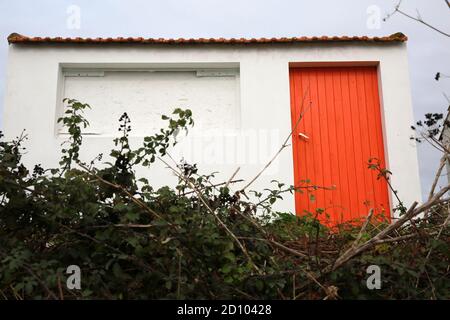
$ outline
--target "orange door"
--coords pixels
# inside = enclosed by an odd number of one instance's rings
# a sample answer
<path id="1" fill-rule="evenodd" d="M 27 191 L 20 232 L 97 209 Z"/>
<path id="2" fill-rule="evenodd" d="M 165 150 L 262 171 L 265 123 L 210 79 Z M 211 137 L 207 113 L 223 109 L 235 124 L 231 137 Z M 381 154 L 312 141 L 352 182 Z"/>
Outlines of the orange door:
<path id="1" fill-rule="evenodd" d="M 292 125 L 293 129 L 302 113 L 302 118 L 295 129 L 292 137 L 293 145 L 295 186 L 301 187 L 302 193 L 296 192 L 296 211 L 299 216 L 308 212 L 318 216 L 321 221 L 329 225 L 351 220 L 357 220 L 367 215 L 372 208 L 375 215 L 389 217 L 389 202 L 387 184 L 384 179 L 377 179 L 377 172 L 368 168 L 369 158 L 379 159 L 381 166 L 385 168 L 385 160 L 376 67 L 315 67 L 313 68 L 291 68 L 290 73 L 291 107 Z M 320 188 L 315 190 L 308 187 L 314 185 Z M 323 187 L 333 190 L 319 189 Z"/>

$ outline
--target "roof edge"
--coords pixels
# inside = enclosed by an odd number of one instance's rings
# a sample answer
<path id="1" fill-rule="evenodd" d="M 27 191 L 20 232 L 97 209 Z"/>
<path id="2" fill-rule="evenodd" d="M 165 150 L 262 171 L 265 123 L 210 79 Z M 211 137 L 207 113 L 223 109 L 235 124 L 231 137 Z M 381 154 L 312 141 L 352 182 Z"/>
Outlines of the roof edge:
<path id="1" fill-rule="evenodd" d="M 77 44 L 164 44 L 247 44 L 282 43 L 298 43 L 343 42 L 393 43 L 398 42 L 406 42 L 408 39 L 406 35 L 400 32 L 387 36 L 379 37 L 357 36 L 332 36 L 310 37 L 292 37 L 270 38 L 179 38 L 154 38 L 132 37 L 125 38 L 121 37 L 111 38 L 84 38 L 78 37 L 74 38 L 66 37 L 31 37 L 12 32 L 7 38 L 9 44 L 37 44 L 41 43 L 50 44 L 66 43 Z"/>

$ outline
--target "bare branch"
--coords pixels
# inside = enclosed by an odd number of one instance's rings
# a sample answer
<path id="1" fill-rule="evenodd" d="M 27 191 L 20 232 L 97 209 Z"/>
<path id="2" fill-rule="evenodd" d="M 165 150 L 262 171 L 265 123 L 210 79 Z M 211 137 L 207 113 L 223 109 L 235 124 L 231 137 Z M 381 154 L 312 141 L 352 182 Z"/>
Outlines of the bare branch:
<path id="1" fill-rule="evenodd" d="M 424 267 L 423 271 L 421 272 L 418 273 L 416 281 L 416 288 L 418 287 L 420 279 L 420 277 L 425 270 L 426 272 L 426 269 L 425 269 L 432 252 L 433 248 L 434 247 L 431 247 L 426 256 L 425 259 L 423 267 Z M 450 221 L 450 210 L 448 214 L 448 215 L 441 227 L 436 237 L 435 236 L 435 240 L 438 240 L 441 235 L 443 230 L 447 225 Z"/>
<path id="2" fill-rule="evenodd" d="M 371 209 L 367 217 L 358 234 L 353 244 L 352 243 L 352 247 L 356 247 L 360 240 L 367 227 L 368 226 L 373 215 L 374 211 L 375 210 Z"/>
<path id="3" fill-rule="evenodd" d="M 242 182 L 245 180 L 241 179 L 236 179 L 238 180 L 233 180 L 216 184 L 211 185 L 210 187 L 216 188 L 217 187 L 221 187 L 219 186 L 225 185 L 225 188 L 228 183 L 228 185 L 230 184 Z M 191 194 L 196 192 L 194 191 L 189 191 L 184 193 L 182 194 L 184 195 L 186 195 Z M 203 190 L 205 188 L 199 188 L 199 190 Z"/>
<path id="4" fill-rule="evenodd" d="M 225 186 L 225 188 L 228 188 L 229 185 L 239 171 L 240 169 L 240 167 L 238 167 L 232 175 L 227 182 Z"/>
<path id="5" fill-rule="evenodd" d="M 447 159 L 447 155 L 445 154 L 441 157 L 440 164 L 437 171 L 432 185 L 430 190 L 428 200 L 430 200 L 434 194 L 435 190 L 443 169 L 445 166 Z"/>
<path id="6" fill-rule="evenodd" d="M 207 209 L 213 216 L 217 221 L 221 227 L 225 230 L 236 243 L 244 254 L 253 267 L 259 272 L 260 272 L 259 268 L 255 265 L 253 261 L 249 255 L 246 249 L 236 236 L 218 216 L 214 211 L 208 204 L 201 193 L 198 189 L 192 182 L 179 172 L 170 165 L 164 160 L 160 157 L 157 158 L 161 161 L 170 169 L 181 179 L 185 181 L 196 193 L 200 201 L 204 204 Z"/>
<path id="7" fill-rule="evenodd" d="M 428 23 L 423 20 L 418 10 L 417 11 L 417 17 L 415 17 L 405 12 L 400 9 L 401 3 L 401 1 L 399 1 L 394 10 L 391 14 L 388 14 L 386 18 L 384 20 L 388 19 L 393 15 L 398 12 L 400 14 L 410 19 L 420 23 L 433 30 L 447 37 L 450 37 L 450 34 L 439 29 Z M 448 0 L 445 0 L 447 5 L 450 7 L 449 2 Z"/>
<path id="8" fill-rule="evenodd" d="M 284 149 L 288 146 L 288 142 L 291 137 L 297 128 L 305 113 L 308 109 L 303 110 L 303 105 L 304 107 L 304 102 L 309 91 L 309 86 L 308 86 L 304 93 L 302 100 L 301 107 L 302 112 L 301 113 L 294 126 L 280 148 L 273 157 L 262 169 L 251 181 L 240 190 L 241 193 L 244 193 L 247 188 L 255 181 L 259 178 L 264 171 L 268 168 Z"/>
<path id="9" fill-rule="evenodd" d="M 164 221 L 166 221 L 166 220 L 162 218 L 162 216 L 155 211 L 150 208 L 144 203 L 139 199 L 134 196 L 126 189 L 122 186 L 108 181 L 99 176 L 94 172 L 92 171 L 82 163 L 78 163 L 78 165 L 82 168 L 88 173 L 92 175 L 101 182 L 114 188 L 122 192 L 133 202 L 141 208 L 149 213 L 154 216 Z"/>

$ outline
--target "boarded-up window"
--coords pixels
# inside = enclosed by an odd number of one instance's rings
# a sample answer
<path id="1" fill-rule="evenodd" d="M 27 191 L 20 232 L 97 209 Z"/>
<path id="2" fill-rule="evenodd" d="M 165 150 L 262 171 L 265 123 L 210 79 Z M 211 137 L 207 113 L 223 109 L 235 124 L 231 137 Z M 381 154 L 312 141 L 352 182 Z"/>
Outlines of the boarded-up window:
<path id="1" fill-rule="evenodd" d="M 168 71 L 160 70 L 130 71 L 64 71 L 63 97 L 75 99 L 91 105 L 92 109 L 85 113 L 91 125 L 86 133 L 102 135 L 116 135 L 119 117 L 126 111 L 132 120 L 132 134 L 137 136 L 148 135 L 163 125 L 161 118 L 162 113 L 168 115 L 176 108 L 188 108 L 193 111 L 196 127 L 207 129 L 233 129 L 239 127 L 239 77 L 238 70 L 232 69 L 225 70 L 187 70 Z"/>

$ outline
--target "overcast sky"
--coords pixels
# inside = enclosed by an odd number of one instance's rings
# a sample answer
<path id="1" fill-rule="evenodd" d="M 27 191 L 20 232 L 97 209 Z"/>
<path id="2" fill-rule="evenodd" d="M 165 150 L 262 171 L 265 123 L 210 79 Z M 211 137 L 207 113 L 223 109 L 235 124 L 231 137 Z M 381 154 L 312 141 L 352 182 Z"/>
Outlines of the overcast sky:
<path id="1" fill-rule="evenodd" d="M 0 0 L 0 124 L 2 117 L 8 44 L 6 38 L 12 32 L 33 36 L 74 36 L 89 37 L 125 36 L 160 37 L 265 37 L 331 35 L 386 35 L 400 31 L 409 36 L 408 46 L 413 104 L 416 119 L 421 118 L 425 112 L 445 112 L 448 104 L 442 93 L 446 92 L 450 97 L 450 78 L 437 82 L 433 78 L 437 70 L 450 76 L 450 39 L 398 14 L 393 16 L 385 22 L 377 23 L 377 11 L 383 17 L 394 9 L 398 0 L 322 0 L 318 1 L 292 0 L 165 0 L 158 1 L 144 0 Z M 416 16 L 418 10 L 424 20 L 450 33 L 450 10 L 444 0 L 403 0 L 401 9 Z M 427 193 L 439 160 L 439 155 L 431 148 L 425 145 L 419 145 L 419 154 L 423 195 Z M 67 22 L 74 4 L 80 9 L 80 29 L 69 28 Z"/>

